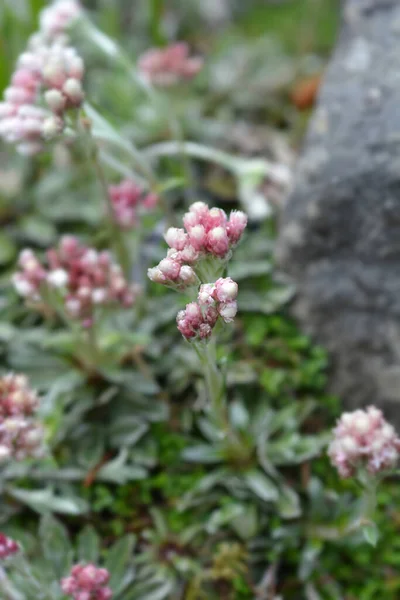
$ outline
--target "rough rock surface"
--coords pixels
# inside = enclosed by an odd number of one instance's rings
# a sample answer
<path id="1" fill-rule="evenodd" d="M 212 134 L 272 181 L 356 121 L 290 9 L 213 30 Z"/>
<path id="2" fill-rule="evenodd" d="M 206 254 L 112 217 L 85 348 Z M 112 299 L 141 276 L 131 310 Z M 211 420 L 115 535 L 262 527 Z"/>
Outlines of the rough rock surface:
<path id="1" fill-rule="evenodd" d="M 332 359 L 332 391 L 339 393 L 348 407 L 375 403 L 384 407 L 386 413 L 400 425 L 400 0 L 348 0 L 343 3 L 342 28 L 334 55 L 327 73 L 299 162 L 293 191 L 283 212 L 277 255 L 278 265 L 292 276 L 298 285 L 298 294 L 293 307 L 295 314 L 310 333 L 330 351 Z"/>

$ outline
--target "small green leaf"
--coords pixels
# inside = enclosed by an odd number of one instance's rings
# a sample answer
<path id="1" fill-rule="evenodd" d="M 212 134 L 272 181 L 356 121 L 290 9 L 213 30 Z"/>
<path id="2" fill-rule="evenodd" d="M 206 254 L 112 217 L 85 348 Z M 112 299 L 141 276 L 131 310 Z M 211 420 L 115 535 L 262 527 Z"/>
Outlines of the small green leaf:
<path id="1" fill-rule="evenodd" d="M 379 538 L 379 532 L 377 527 L 375 523 L 371 522 L 362 526 L 362 531 L 365 541 L 374 547 L 376 546 Z"/>
<path id="2" fill-rule="evenodd" d="M 49 514 L 42 516 L 40 524 L 39 533 L 42 545 L 44 555 L 52 566 L 56 578 L 59 579 L 67 574 L 71 568 L 73 556 L 73 551 L 66 528 L 55 518 Z"/>
<path id="3" fill-rule="evenodd" d="M 245 478 L 247 485 L 251 491 L 255 493 L 259 498 L 265 501 L 274 501 L 278 500 L 279 495 L 278 490 L 275 484 L 265 475 L 260 472 L 256 471 L 252 471 L 245 474 Z"/>
<path id="4" fill-rule="evenodd" d="M 125 573 L 131 560 L 135 543 L 135 535 L 129 534 L 117 541 L 111 548 L 108 554 L 105 566 L 111 574 L 110 587 L 117 593 L 124 580 Z"/>
<path id="5" fill-rule="evenodd" d="M 89 562 L 96 563 L 98 559 L 100 551 L 100 539 L 95 529 L 92 525 L 88 525 L 79 533 L 77 541 L 78 549 L 78 554 L 79 560 L 85 562 Z"/>

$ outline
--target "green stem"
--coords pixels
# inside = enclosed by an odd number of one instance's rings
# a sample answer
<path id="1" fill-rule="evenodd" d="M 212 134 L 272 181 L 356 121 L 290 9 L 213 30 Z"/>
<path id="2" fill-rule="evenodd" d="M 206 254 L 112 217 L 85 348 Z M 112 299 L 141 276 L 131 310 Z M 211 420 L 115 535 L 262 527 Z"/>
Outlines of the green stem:
<path id="1" fill-rule="evenodd" d="M 209 400 L 211 417 L 217 427 L 227 432 L 229 428 L 229 424 L 227 412 L 226 389 L 224 376 L 217 366 L 216 351 L 216 346 L 215 339 L 211 339 L 207 344 L 199 344 L 195 346 L 202 365 L 205 379 L 207 394 Z"/>
<path id="2" fill-rule="evenodd" d="M 96 174 L 97 180 L 101 187 L 106 209 L 111 240 L 119 263 L 123 270 L 125 277 L 129 282 L 131 275 L 131 266 L 129 253 L 126 247 L 118 224 L 116 221 L 113 207 L 108 189 L 108 184 L 99 154 L 99 150 L 92 132 L 91 127 L 83 127 L 80 122 L 80 128 L 87 143 L 88 154 Z"/>

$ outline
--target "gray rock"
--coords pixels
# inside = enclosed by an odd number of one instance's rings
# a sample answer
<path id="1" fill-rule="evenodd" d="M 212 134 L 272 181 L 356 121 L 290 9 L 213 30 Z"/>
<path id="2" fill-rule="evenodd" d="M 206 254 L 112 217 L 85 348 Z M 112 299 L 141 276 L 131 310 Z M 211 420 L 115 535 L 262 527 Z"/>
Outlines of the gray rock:
<path id="1" fill-rule="evenodd" d="M 293 191 L 283 211 L 277 251 L 277 263 L 294 278 L 299 289 L 293 307 L 294 313 L 312 335 L 326 346 L 332 357 L 331 383 L 333 391 L 339 393 L 349 408 L 374 403 L 384 407 L 386 414 L 400 423 L 400 0 L 348 0 L 343 3 L 342 29 L 299 160 Z"/>

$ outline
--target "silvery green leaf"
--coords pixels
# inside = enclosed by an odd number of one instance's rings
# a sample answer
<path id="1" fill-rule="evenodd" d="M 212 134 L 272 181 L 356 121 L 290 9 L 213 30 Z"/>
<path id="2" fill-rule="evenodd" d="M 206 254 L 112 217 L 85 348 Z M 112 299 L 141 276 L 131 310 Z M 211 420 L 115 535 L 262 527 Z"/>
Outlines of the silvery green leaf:
<path id="1" fill-rule="evenodd" d="M 277 504 L 279 513 L 282 518 L 289 519 L 296 518 L 301 515 L 301 506 L 300 499 L 298 495 L 293 489 L 288 486 L 282 486 L 280 490 L 279 499 Z"/>
<path id="2" fill-rule="evenodd" d="M 134 446 L 145 434 L 149 428 L 148 424 L 139 419 L 135 416 L 131 416 L 123 414 L 112 421 L 109 432 L 110 440 L 110 444 L 115 447 L 126 446 Z"/>
<path id="3" fill-rule="evenodd" d="M 69 497 L 56 495 L 50 488 L 39 490 L 30 490 L 8 486 L 7 493 L 17 500 L 29 506 L 38 513 L 43 513 L 54 512 L 62 514 L 75 515 L 85 514 L 89 509 L 88 505 L 84 500 L 74 497 Z"/>
<path id="4" fill-rule="evenodd" d="M 253 277 L 270 274 L 272 270 L 272 261 L 268 260 L 254 260 L 256 261 L 241 262 L 237 261 L 229 267 L 229 274 L 235 281 L 239 281 L 247 279 Z M 239 297 L 240 300 L 240 294 Z"/>
<path id="5" fill-rule="evenodd" d="M 244 512 L 244 508 L 241 504 L 231 503 L 233 504 L 228 504 L 219 509 L 212 512 L 206 524 L 206 529 L 208 533 L 212 535 L 216 533 L 222 527 L 232 522 L 236 518 L 240 517 Z"/>
<path id="6" fill-rule="evenodd" d="M 67 530 L 61 523 L 50 514 L 45 514 L 40 521 L 39 534 L 44 555 L 47 560 L 52 566 L 56 580 L 59 580 L 69 572 L 72 565 L 73 557 L 73 551 Z"/>
<path id="7" fill-rule="evenodd" d="M 229 407 L 230 421 L 231 419 L 232 424 L 235 428 L 244 430 L 248 425 L 250 420 L 250 416 L 248 411 L 243 403 L 243 402 L 237 400 L 231 403 Z"/>
<path id="8" fill-rule="evenodd" d="M 216 463 L 221 462 L 222 458 L 219 451 L 215 448 L 209 445 L 204 444 L 185 448 L 182 453 L 182 458 L 187 461 L 192 462 Z"/>
<path id="9" fill-rule="evenodd" d="M 277 487 L 272 480 L 265 475 L 259 471 L 252 471 L 245 473 L 244 478 L 249 489 L 261 499 L 269 502 L 278 500 L 279 494 Z"/>
<path id="10" fill-rule="evenodd" d="M 243 509 L 240 515 L 233 519 L 232 520 L 231 524 L 233 528 L 236 532 L 239 537 L 243 540 L 249 540 L 257 535 L 259 524 L 258 519 L 257 510 L 255 506 L 251 504 L 245 504 L 241 505 Z"/>
<path id="11" fill-rule="evenodd" d="M 135 543 L 135 536 L 131 534 L 128 534 L 117 541 L 108 552 L 105 564 L 105 568 L 107 568 L 111 575 L 110 582 L 110 586 L 116 594 L 121 589 L 121 585 L 123 581 L 125 572 L 126 572 L 133 557 L 133 551 Z"/>
<path id="12" fill-rule="evenodd" d="M 78 557 L 80 561 L 84 562 L 88 562 L 97 563 L 100 551 L 100 539 L 95 529 L 92 525 L 86 525 L 79 534 L 77 540 L 77 545 Z"/>
<path id="13" fill-rule="evenodd" d="M 366 542 L 374 547 L 376 546 L 379 539 L 379 531 L 376 524 L 374 522 L 370 522 L 370 523 L 363 525 L 362 530 L 363 536 Z"/>
<path id="14" fill-rule="evenodd" d="M 133 480 L 142 479 L 146 477 L 147 471 L 141 467 L 127 464 L 128 452 L 126 448 L 123 448 L 116 458 L 106 463 L 99 471 L 97 475 L 97 480 L 108 481 L 121 484 Z"/>

